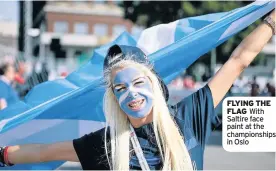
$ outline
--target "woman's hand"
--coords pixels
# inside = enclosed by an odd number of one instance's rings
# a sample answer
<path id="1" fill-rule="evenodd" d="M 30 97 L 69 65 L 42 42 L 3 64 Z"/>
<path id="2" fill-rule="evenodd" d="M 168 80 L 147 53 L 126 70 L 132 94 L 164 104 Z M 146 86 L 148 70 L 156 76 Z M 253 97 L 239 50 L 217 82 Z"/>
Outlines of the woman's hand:
<path id="1" fill-rule="evenodd" d="M 236 79 L 246 67 L 248 67 L 253 60 L 261 51 L 265 45 L 271 38 L 273 34 L 273 31 L 271 27 L 264 23 L 262 23 L 242 41 L 238 47 L 234 51 L 229 59 L 215 75 L 212 79 L 208 84 L 211 90 L 213 98 L 215 108 L 223 98 L 233 83 Z M 275 8 L 269 16 L 275 21 Z"/>

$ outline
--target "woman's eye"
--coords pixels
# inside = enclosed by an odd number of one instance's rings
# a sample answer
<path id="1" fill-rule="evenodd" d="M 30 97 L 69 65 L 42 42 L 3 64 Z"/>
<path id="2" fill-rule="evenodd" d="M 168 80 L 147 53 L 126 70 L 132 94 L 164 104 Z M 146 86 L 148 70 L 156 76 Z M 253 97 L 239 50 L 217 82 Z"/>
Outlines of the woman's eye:
<path id="1" fill-rule="evenodd" d="M 140 85 L 144 83 L 144 81 L 139 81 L 134 83 L 136 84 L 134 85 Z"/>
<path id="2" fill-rule="evenodd" d="M 125 87 L 120 87 L 122 88 L 117 89 L 117 92 L 121 92 L 121 91 L 125 90 Z"/>

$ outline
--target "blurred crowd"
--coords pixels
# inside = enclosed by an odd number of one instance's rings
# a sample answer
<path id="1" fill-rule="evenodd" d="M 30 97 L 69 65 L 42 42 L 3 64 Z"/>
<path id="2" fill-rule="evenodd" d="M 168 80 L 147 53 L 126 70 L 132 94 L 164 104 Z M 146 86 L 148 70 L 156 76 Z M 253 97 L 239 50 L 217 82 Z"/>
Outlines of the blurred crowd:
<path id="1" fill-rule="evenodd" d="M 232 96 L 271 96 L 275 97 L 275 85 L 274 80 L 267 79 L 266 82 L 262 82 L 265 81 L 263 79 L 258 81 L 258 77 L 254 75 L 251 79 L 240 76 L 234 83 L 229 91 L 229 95 Z M 171 82 L 170 86 L 174 88 L 175 89 L 181 89 L 189 91 L 195 91 L 207 83 L 207 82 L 211 77 L 204 74 L 201 79 L 201 81 L 196 81 L 195 77 L 193 76 L 188 75 L 184 75 L 178 78 Z"/>
<path id="2" fill-rule="evenodd" d="M 40 66 L 39 71 L 37 68 L 38 64 L 36 63 L 30 63 L 23 60 L 14 60 L 16 59 L 10 56 L 5 56 L 7 57 L 1 58 L 2 60 L 0 64 L 0 110 L 5 108 L 9 105 L 17 102 L 25 96 L 34 86 L 43 82 L 48 81 L 49 72 L 48 72 L 46 63 L 39 64 Z"/>
<path id="3" fill-rule="evenodd" d="M 252 76 L 254 77 L 250 80 L 246 79 L 242 76 L 240 76 L 234 83 L 231 88 L 230 93 L 233 94 L 243 95 L 254 96 L 271 96 L 275 97 L 275 84 L 273 80 L 266 79 L 266 83 L 264 83 L 259 81 L 257 76 Z M 262 83 L 262 85 L 260 84 Z"/>

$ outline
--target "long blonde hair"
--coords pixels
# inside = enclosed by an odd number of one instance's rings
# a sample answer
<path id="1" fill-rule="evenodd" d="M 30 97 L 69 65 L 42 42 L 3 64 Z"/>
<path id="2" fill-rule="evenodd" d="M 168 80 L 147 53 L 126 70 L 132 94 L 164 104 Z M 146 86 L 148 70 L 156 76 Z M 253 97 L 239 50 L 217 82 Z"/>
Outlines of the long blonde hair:
<path id="1" fill-rule="evenodd" d="M 152 82 L 152 88 L 154 93 L 153 116 L 153 126 L 156 139 L 163 163 L 163 170 L 193 170 L 191 159 L 179 129 L 172 116 L 170 113 L 163 95 L 161 87 L 157 78 L 152 72 L 150 65 L 137 63 L 132 60 L 123 60 L 108 68 L 105 72 L 105 78 L 107 82 L 107 87 L 104 99 L 104 111 L 106 118 L 106 129 L 110 127 L 110 142 L 107 142 L 107 130 L 105 136 L 105 148 L 110 168 L 114 170 L 129 170 L 130 148 L 130 130 L 129 125 L 130 123 L 126 114 L 121 109 L 118 103 L 111 87 L 112 79 L 111 72 L 120 69 L 127 67 L 133 67 L 137 68 L 147 76 L 149 77 Z M 108 149 L 107 143 L 111 143 L 111 149 Z"/>

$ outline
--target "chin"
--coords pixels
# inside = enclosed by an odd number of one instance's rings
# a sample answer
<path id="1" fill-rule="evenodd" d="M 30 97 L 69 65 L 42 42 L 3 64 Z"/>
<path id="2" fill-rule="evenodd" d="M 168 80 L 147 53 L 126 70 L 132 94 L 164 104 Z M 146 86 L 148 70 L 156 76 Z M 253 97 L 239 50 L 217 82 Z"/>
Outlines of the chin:
<path id="1" fill-rule="evenodd" d="M 146 119 L 149 114 L 147 115 L 135 117 L 130 115 L 127 115 L 128 117 L 135 120 Z"/>
<path id="2" fill-rule="evenodd" d="M 151 114 L 152 114 L 151 110 L 148 114 L 135 117 L 131 115 L 128 115 L 129 118 L 137 120 L 141 120 L 145 119 Z"/>

